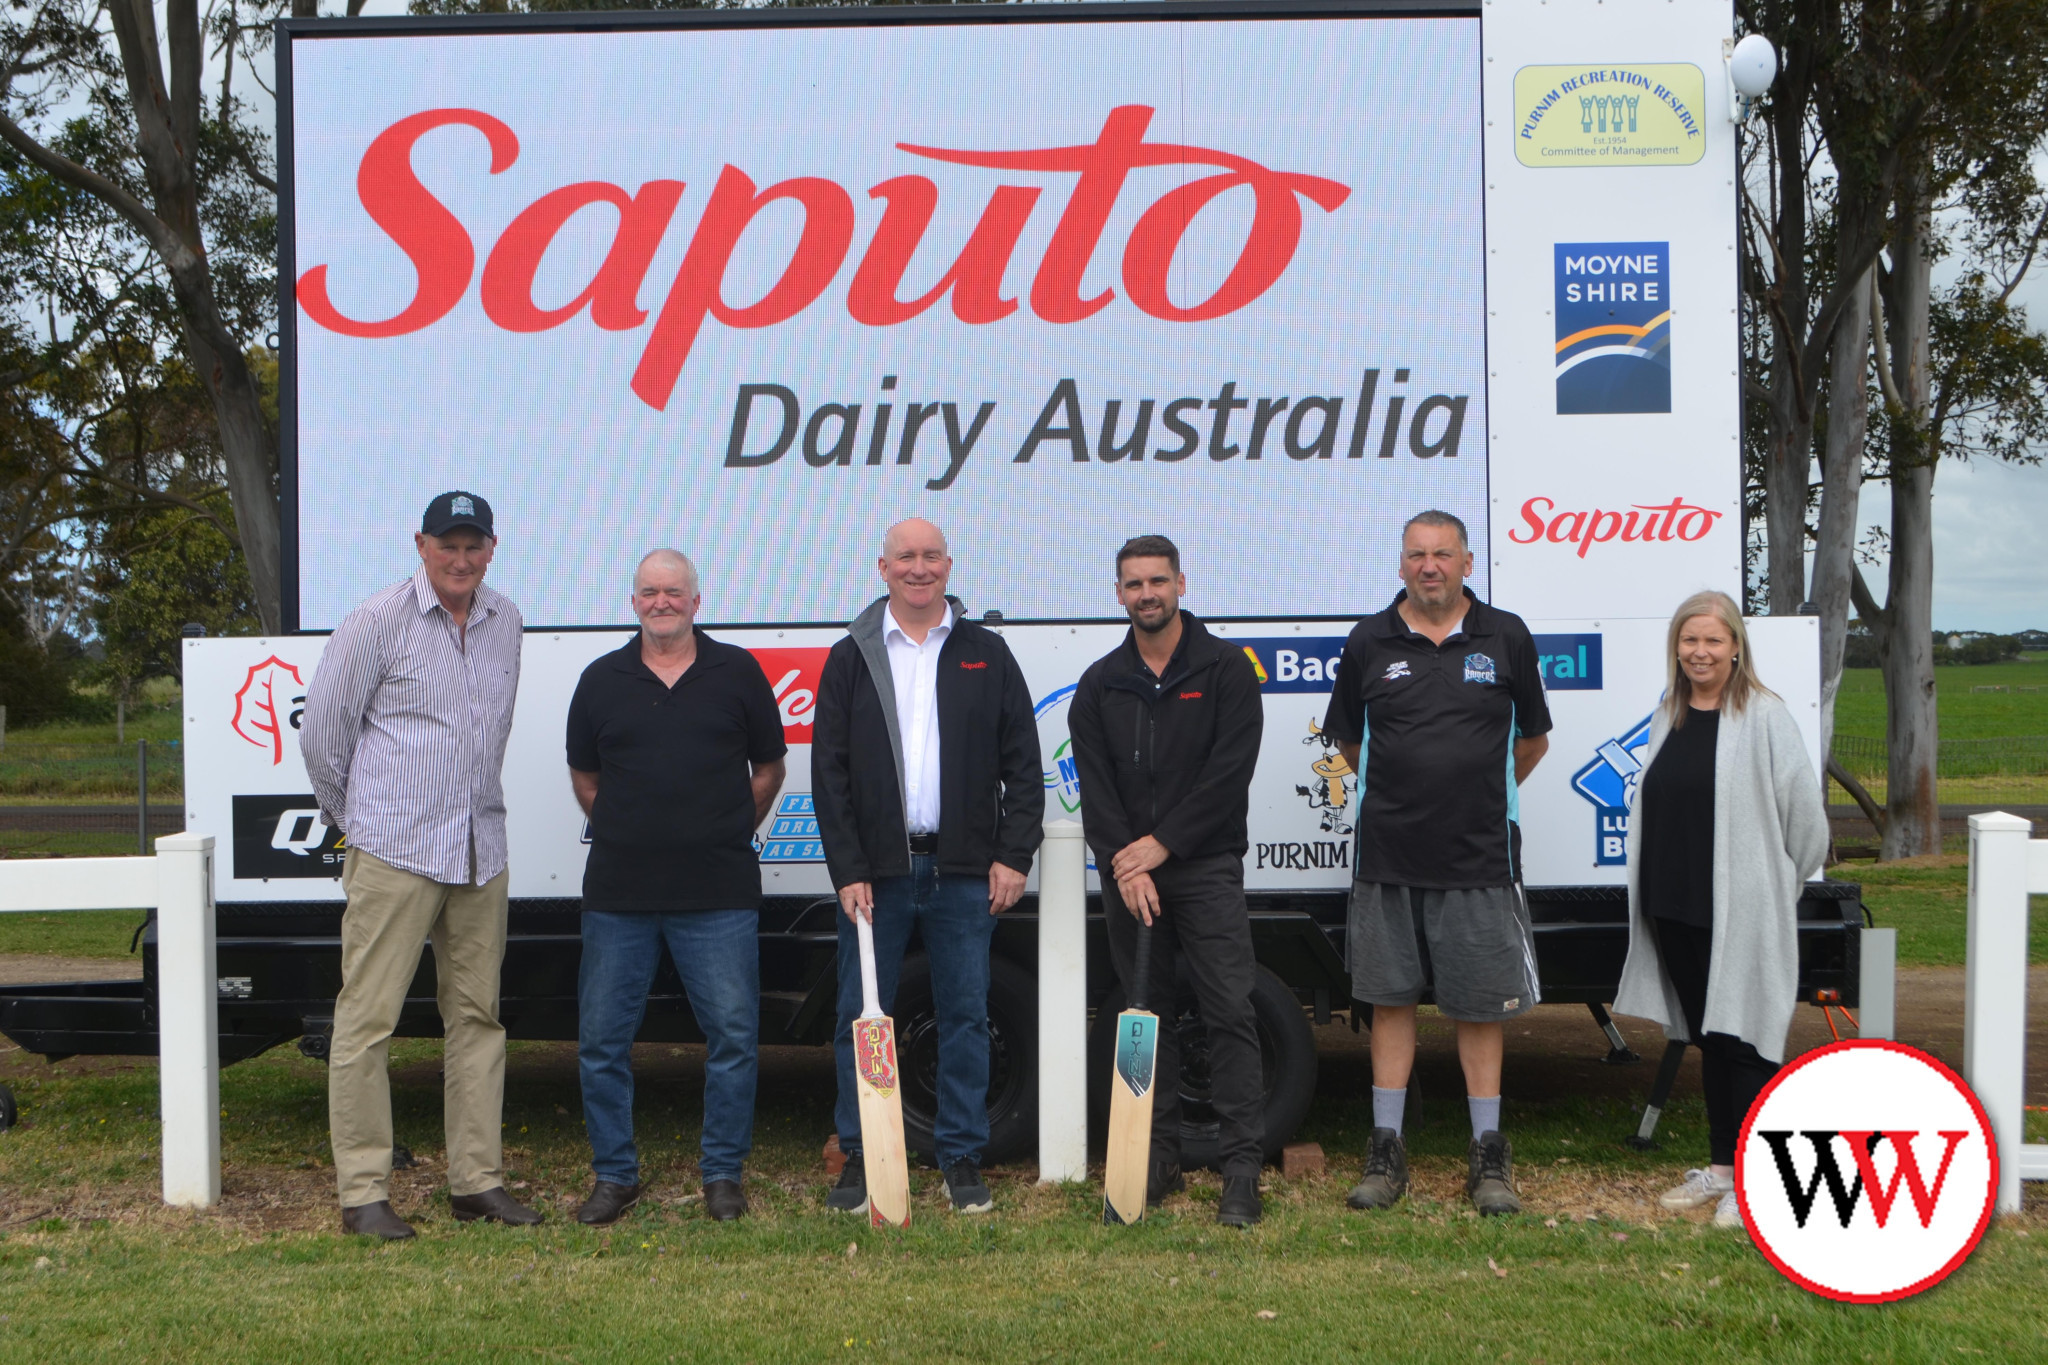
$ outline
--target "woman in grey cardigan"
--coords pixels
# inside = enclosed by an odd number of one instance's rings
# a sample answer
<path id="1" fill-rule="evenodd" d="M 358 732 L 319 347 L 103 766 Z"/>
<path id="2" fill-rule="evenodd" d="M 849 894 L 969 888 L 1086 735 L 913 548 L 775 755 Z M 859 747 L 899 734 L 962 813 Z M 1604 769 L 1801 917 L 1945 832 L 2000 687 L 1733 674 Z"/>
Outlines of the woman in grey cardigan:
<path id="1" fill-rule="evenodd" d="M 1685 600 L 1671 621 L 1667 647 L 1668 687 L 1653 721 L 1629 830 L 1630 947 L 1614 1009 L 1662 1024 L 1669 1038 L 1695 1041 L 1701 1050 L 1711 1163 L 1662 1197 L 1664 1208 L 1685 1209 L 1715 1202 L 1717 1225 L 1742 1225 L 1733 1187 L 1733 1162 L 1740 1124 L 1782 1060 L 1797 989 L 1796 909 L 1803 883 L 1820 870 L 1828 843 L 1826 813 L 1805 744 L 1784 702 L 1757 680 L 1739 608 L 1726 594 L 1705 591 Z"/>

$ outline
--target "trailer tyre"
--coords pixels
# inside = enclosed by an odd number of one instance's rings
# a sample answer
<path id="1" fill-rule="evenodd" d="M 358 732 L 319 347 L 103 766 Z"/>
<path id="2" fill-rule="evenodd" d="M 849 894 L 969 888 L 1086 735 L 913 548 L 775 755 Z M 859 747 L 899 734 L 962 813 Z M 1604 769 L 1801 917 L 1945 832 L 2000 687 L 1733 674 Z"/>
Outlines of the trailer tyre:
<path id="1" fill-rule="evenodd" d="M 1270 969 L 1258 968 L 1251 997 L 1261 1046 L 1265 1090 L 1264 1155 L 1271 1162 L 1295 1135 L 1313 1099 L 1318 1071 L 1314 1034 L 1294 993 Z M 1183 1169 L 1216 1168 L 1219 1158 L 1219 1127 L 1211 1106 L 1206 1034 L 1193 999 L 1192 985 L 1183 966 L 1176 995 L 1183 1003 L 1177 1024 L 1181 1045 L 1181 1162 Z M 1097 1007 L 1089 1042 L 1090 1121 L 1098 1142 L 1106 1135 L 1114 1019 L 1127 1005 L 1121 985 L 1114 982 Z"/>
<path id="2" fill-rule="evenodd" d="M 1037 992 L 1033 975 L 999 955 L 991 955 L 988 1011 L 990 1042 L 990 1079 L 987 1099 L 989 1138 L 981 1159 L 989 1166 L 1031 1154 L 1037 1142 L 1038 1079 Z M 928 1161 L 937 1161 L 933 1131 L 937 1100 L 938 1028 L 928 959 L 921 955 L 905 959 L 895 1000 L 899 1066 L 903 1079 L 903 1118 L 907 1147 Z"/>

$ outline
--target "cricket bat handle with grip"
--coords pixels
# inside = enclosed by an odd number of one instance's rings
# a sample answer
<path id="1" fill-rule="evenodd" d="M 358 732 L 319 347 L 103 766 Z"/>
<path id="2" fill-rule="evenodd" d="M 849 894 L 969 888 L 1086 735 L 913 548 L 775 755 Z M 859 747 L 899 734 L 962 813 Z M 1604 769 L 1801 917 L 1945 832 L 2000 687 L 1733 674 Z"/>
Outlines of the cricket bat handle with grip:
<path id="1" fill-rule="evenodd" d="M 856 914 L 855 921 L 858 938 L 863 998 L 862 1018 L 880 1017 L 883 1013 L 879 1001 L 879 991 L 871 922 Z"/>
<path id="2" fill-rule="evenodd" d="M 1128 1009 L 1143 1010 L 1147 1008 L 1145 1001 L 1149 993 L 1150 970 L 1152 951 L 1153 928 L 1141 923 L 1138 929 L 1135 953 L 1135 966 Z"/>

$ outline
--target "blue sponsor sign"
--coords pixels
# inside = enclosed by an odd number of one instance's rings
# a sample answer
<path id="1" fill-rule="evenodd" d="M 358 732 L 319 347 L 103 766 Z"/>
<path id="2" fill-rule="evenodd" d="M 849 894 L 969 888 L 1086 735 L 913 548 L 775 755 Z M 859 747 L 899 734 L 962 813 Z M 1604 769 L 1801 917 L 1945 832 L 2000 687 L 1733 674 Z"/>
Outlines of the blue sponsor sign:
<path id="1" fill-rule="evenodd" d="M 1546 691 L 1585 690 L 1601 690 L 1603 686 L 1603 669 L 1602 636 L 1597 633 L 1534 635 L 1540 671 Z"/>
<path id="2" fill-rule="evenodd" d="M 1555 245 L 1555 367 L 1558 414 L 1670 413 L 1671 409 L 1671 307 L 1669 246 L 1667 242 L 1558 243 Z"/>
<path id="3" fill-rule="evenodd" d="M 811 793 L 790 793 L 780 798 L 766 834 L 761 843 L 759 858 L 762 863 L 817 863 L 825 861 Z"/>
<path id="4" fill-rule="evenodd" d="M 1572 788 L 1596 808 L 1595 866 L 1625 866 L 1629 815 L 1644 766 L 1644 754 L 1649 738 L 1651 719 L 1648 715 L 1632 728 L 1598 746 L 1591 761 L 1577 771 L 1571 780 Z"/>
<path id="5" fill-rule="evenodd" d="M 1344 637 L 1315 637 L 1293 636 L 1266 638 L 1227 638 L 1226 643 L 1242 648 L 1254 664 L 1263 693 L 1328 693 L 1332 691 L 1345 641 Z"/>

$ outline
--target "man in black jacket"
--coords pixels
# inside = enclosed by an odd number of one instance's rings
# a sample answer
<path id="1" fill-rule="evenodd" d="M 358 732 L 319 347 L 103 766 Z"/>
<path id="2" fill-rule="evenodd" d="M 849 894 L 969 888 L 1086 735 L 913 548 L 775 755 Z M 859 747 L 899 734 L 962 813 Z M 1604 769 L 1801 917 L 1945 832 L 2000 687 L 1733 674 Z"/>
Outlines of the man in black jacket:
<path id="1" fill-rule="evenodd" d="M 1263 1076 L 1251 996 L 1256 968 L 1243 885 L 1249 791 L 1262 736 L 1263 710 L 1255 671 L 1244 653 L 1216 637 L 1177 604 L 1186 587 L 1176 545 L 1164 536 L 1140 536 L 1125 543 L 1117 557 L 1117 597 L 1133 624 L 1123 643 L 1084 672 L 1068 713 L 1086 834 L 1101 876 L 1111 959 L 1131 998 L 1139 920 L 1156 936 L 1143 1003 L 1168 1023 L 1158 1034 L 1148 1203 L 1183 1186 L 1179 1163 L 1179 1050 L 1175 1020 L 1177 959 L 1184 960 L 1207 1033 L 1224 1187 L 1216 1218 L 1227 1225 L 1250 1226 L 1262 1216 L 1258 1180 L 1263 1161 Z"/>
<path id="2" fill-rule="evenodd" d="M 956 1212 L 985 1213 L 993 1201 L 978 1169 L 987 1139 L 989 949 L 995 916 L 1018 902 L 1042 834 L 1043 778 L 1032 697 L 1002 636 L 966 618 L 960 602 L 944 593 L 952 562 L 942 532 L 929 522 L 913 518 L 889 528 L 878 567 L 889 592 L 862 612 L 829 654 L 821 676 L 812 754 L 813 798 L 827 865 L 845 915 L 839 930 L 836 1126 L 847 1165 L 827 1205 L 852 1213 L 867 1209 L 851 1030 L 863 1006 L 855 916 L 871 921 L 882 1009 L 892 1011 L 903 955 L 913 927 L 920 930 L 928 958 L 938 1026 L 938 1067 L 934 1146 Z"/>

